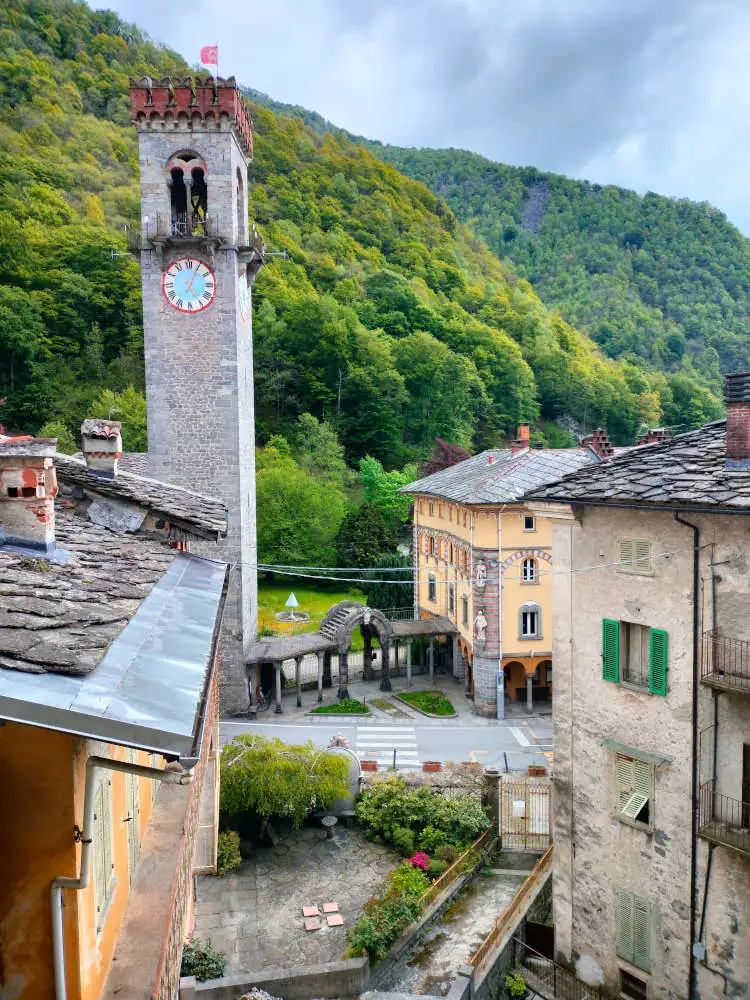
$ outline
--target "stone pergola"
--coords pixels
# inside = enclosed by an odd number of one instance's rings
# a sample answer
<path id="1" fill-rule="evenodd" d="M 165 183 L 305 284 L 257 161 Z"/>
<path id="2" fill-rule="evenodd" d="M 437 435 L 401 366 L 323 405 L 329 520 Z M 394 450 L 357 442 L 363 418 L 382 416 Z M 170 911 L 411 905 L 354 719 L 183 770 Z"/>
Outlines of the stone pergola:
<path id="1" fill-rule="evenodd" d="M 317 631 L 297 635 L 265 637 L 253 644 L 246 659 L 249 695 L 249 710 L 251 715 L 257 711 L 256 695 L 259 664 L 271 663 L 275 670 L 274 704 L 276 713 L 282 713 L 282 692 L 281 669 L 285 661 L 294 659 L 297 703 L 301 707 L 301 669 L 303 658 L 309 654 L 317 655 L 317 700 L 322 703 L 324 686 L 330 686 L 331 655 L 337 655 L 339 662 L 339 698 L 347 698 L 348 657 L 354 630 L 360 627 L 364 642 L 364 678 L 372 680 L 371 665 L 372 639 L 377 636 L 381 648 L 382 664 L 381 691 L 391 691 L 390 658 L 393 649 L 394 665 L 397 669 L 400 643 L 406 643 L 406 667 L 407 683 L 411 684 L 411 639 L 420 636 L 429 636 L 428 657 L 430 684 L 434 684 L 434 646 L 436 637 L 449 635 L 453 637 L 454 666 L 459 658 L 456 626 L 447 617 L 401 620 L 390 620 L 384 612 L 353 601 L 344 601 L 330 608 Z"/>

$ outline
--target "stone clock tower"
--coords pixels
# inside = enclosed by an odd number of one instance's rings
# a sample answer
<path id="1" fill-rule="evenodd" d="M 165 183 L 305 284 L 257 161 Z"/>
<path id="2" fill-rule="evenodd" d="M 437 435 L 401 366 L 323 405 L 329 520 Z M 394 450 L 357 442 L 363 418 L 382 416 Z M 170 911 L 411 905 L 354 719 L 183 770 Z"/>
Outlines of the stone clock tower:
<path id="1" fill-rule="evenodd" d="M 263 246 L 248 225 L 247 167 L 252 155 L 251 125 L 235 80 L 189 77 L 177 80 L 130 80 L 131 118 L 138 132 L 141 187 L 142 225 L 140 238 L 148 424 L 149 468 L 153 476 L 226 500 L 229 511 L 229 534 L 219 550 L 208 546 L 203 554 L 225 559 L 231 564 L 230 587 L 224 616 L 222 694 L 224 712 L 244 711 L 248 702 L 243 653 L 257 636 L 257 602 L 253 370 L 250 287 L 263 262 Z"/>

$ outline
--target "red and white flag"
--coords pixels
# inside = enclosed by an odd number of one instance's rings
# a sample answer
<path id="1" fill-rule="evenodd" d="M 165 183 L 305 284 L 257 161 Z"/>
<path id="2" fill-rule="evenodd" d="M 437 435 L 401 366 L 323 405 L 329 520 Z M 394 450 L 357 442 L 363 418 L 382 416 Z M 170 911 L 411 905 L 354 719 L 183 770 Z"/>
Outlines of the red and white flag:
<path id="1" fill-rule="evenodd" d="M 207 66 L 214 65 L 218 66 L 218 45 L 214 45 L 210 46 L 203 46 L 200 52 L 200 63 Z"/>

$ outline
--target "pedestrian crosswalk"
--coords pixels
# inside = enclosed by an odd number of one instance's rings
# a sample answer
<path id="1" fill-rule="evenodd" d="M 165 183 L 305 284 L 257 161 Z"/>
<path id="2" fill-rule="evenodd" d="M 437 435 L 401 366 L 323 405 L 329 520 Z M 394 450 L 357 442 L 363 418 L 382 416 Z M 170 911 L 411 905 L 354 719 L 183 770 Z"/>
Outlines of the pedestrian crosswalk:
<path id="1" fill-rule="evenodd" d="M 356 754 L 360 760 L 377 760 L 380 769 L 392 768 L 394 763 L 394 749 L 396 752 L 396 770 L 416 770 L 421 769 L 415 728 L 411 726 L 392 726 L 372 724 L 357 727 Z"/>

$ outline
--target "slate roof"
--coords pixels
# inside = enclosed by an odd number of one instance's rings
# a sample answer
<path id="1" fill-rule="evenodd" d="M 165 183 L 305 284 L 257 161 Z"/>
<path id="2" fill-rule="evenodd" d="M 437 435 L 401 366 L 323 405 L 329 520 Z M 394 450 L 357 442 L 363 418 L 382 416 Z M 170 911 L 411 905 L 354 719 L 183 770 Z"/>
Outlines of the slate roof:
<path id="1" fill-rule="evenodd" d="M 582 469 L 532 493 L 526 498 L 562 502 L 633 503 L 737 510 L 750 507 L 750 470 L 725 469 L 726 423 L 722 421 L 677 436 L 663 443 L 642 446 L 626 452 L 596 466 Z"/>
<path id="2" fill-rule="evenodd" d="M 73 556 L 65 564 L 59 565 L 0 549 L 0 667 L 37 673 L 86 674 L 96 667 L 106 650 L 133 617 L 143 601 L 174 560 L 176 551 L 158 542 L 139 536 L 119 536 L 57 505 L 56 516 L 56 545 Z"/>
<path id="3" fill-rule="evenodd" d="M 402 493 L 430 495 L 460 503 L 473 504 L 511 503 L 521 500 L 528 492 L 560 478 L 585 466 L 598 464 L 600 460 L 589 448 L 570 449 L 528 449 L 514 453 L 510 449 L 485 451 L 453 466 L 418 480 L 402 488 Z M 490 456 L 494 460 L 489 464 Z"/>
<path id="4" fill-rule="evenodd" d="M 61 564 L 0 549 L 0 717 L 25 723 L 185 757 L 193 754 L 207 683 L 214 659 L 223 599 L 226 564 L 183 554 L 144 535 L 117 535 L 58 503 L 56 511 L 56 541 L 71 556 Z"/>
<path id="5" fill-rule="evenodd" d="M 88 470 L 84 460 L 58 453 L 54 457 L 58 479 L 103 496 L 137 504 L 180 526 L 194 529 L 195 533 L 215 539 L 227 532 L 227 511 L 225 503 L 217 497 L 210 497 L 130 472 L 118 471 L 117 477 L 110 479 L 99 476 Z"/>

